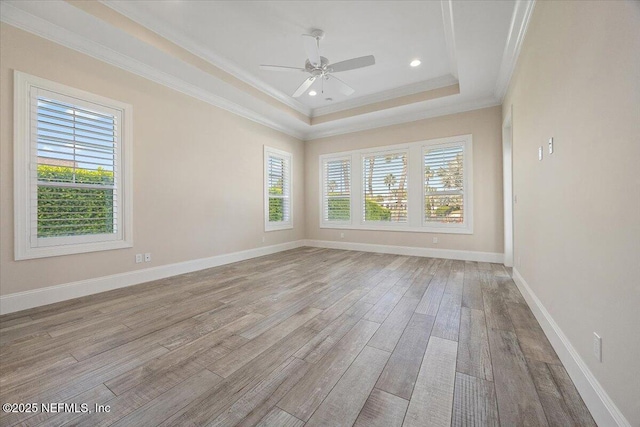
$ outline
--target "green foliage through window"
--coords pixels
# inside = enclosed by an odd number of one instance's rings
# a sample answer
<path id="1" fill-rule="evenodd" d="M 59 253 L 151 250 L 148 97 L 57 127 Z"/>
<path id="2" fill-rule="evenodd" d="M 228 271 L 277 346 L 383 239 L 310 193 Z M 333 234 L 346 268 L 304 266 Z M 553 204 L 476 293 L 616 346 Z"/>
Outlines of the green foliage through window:
<path id="1" fill-rule="evenodd" d="M 365 221 L 391 221 L 391 210 L 382 206 L 375 201 L 371 200 L 368 197 L 365 201 Z"/>
<path id="2" fill-rule="evenodd" d="M 327 201 L 328 205 L 327 208 L 328 210 L 327 215 L 329 221 L 348 221 L 350 218 L 350 198 L 333 198 L 329 197 Z"/>
<path id="3" fill-rule="evenodd" d="M 70 167 L 60 166 L 38 165 L 38 182 L 47 182 L 51 184 L 38 186 L 38 237 L 48 237 L 110 233 L 114 233 L 114 203 L 113 172 L 100 169 L 96 170 L 76 169 Z M 75 179 L 76 184 L 105 184 L 105 188 L 90 188 L 55 186 L 56 182 L 72 183 Z"/>
<path id="4" fill-rule="evenodd" d="M 269 222 L 279 222 L 284 221 L 284 198 L 275 198 L 269 197 Z"/>

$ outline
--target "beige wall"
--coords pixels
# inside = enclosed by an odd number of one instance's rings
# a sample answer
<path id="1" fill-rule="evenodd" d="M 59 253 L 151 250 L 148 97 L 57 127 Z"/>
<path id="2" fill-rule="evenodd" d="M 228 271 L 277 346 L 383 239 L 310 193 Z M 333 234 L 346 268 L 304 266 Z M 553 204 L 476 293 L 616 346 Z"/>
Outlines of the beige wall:
<path id="1" fill-rule="evenodd" d="M 5 295 L 65 283 L 302 239 L 304 235 L 303 167 L 304 144 L 300 141 L 107 64 L 2 23 L 0 38 L 0 110 L 0 233 L 0 294 Z M 132 104 L 134 117 L 134 248 L 106 251 L 15 262 L 13 256 L 13 68 L 21 71 Z M 292 152 L 294 159 L 294 229 L 265 233 L 263 215 L 263 144 Z M 134 253 L 152 252 L 152 263 L 134 264 Z"/>
<path id="2" fill-rule="evenodd" d="M 518 202 L 515 206 L 515 267 L 522 275 L 607 392 L 632 425 L 640 426 L 640 139 L 640 2 L 537 2 L 516 70 L 503 106 L 504 115 L 513 105 L 514 187 Z M 592 354 L 592 339 L 594 330 L 603 338 L 603 361 L 599 364 Z M 555 153 L 546 155 L 546 140 L 554 136 Z M 537 148 L 545 144 L 545 159 L 537 161 Z"/>
<path id="3" fill-rule="evenodd" d="M 306 238 L 310 239 L 432 248 L 499 253 L 503 253 L 502 167 L 501 111 L 500 106 L 354 133 L 306 142 L 305 159 Z M 473 134 L 473 181 L 474 193 L 473 197 L 474 231 L 472 235 L 455 234 L 382 231 L 348 230 L 319 228 L 319 156 L 323 154 L 432 139 L 458 135 Z M 438 236 L 438 244 L 431 243 L 434 236 Z M 340 239 L 340 233 L 344 233 L 346 238 Z"/>

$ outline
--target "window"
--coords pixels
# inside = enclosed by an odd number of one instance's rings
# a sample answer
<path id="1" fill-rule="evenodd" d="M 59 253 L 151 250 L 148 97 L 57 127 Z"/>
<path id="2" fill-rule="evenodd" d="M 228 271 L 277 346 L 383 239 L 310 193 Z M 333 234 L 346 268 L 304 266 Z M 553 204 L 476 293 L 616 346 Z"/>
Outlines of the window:
<path id="1" fill-rule="evenodd" d="M 131 229 L 130 144 L 131 106 L 16 71 L 15 76 L 16 109 L 15 150 L 16 259 L 24 259 L 121 248 L 132 246 Z"/>
<path id="2" fill-rule="evenodd" d="M 472 135 L 454 137 L 324 155 L 320 157 L 321 228 L 331 228 L 469 234 L 473 234 L 472 183 Z"/>
<path id="3" fill-rule="evenodd" d="M 369 222 L 407 223 L 407 152 L 386 152 L 367 155 L 363 156 L 363 199 L 363 221 Z"/>
<path id="4" fill-rule="evenodd" d="M 322 220 L 326 223 L 339 223 L 348 224 L 351 219 L 351 160 L 348 156 L 347 158 L 323 158 L 321 162 L 322 176 L 323 205 Z"/>
<path id="5" fill-rule="evenodd" d="M 291 154 L 286 152 L 267 147 L 266 146 L 264 151 L 265 191 L 265 231 L 279 230 L 284 229 L 293 228 L 292 213 L 291 186 L 291 180 L 292 158 Z"/>
<path id="6" fill-rule="evenodd" d="M 460 224 L 464 222 L 464 145 L 457 145 L 438 147 L 424 147 L 424 182 L 425 200 L 424 219 L 426 223 Z"/>

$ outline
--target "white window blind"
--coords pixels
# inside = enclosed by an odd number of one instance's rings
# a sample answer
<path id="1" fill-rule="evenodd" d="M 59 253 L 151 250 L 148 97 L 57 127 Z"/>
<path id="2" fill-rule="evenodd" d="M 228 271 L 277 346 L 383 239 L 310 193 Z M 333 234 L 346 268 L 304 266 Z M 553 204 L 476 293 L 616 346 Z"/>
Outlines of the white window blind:
<path id="1" fill-rule="evenodd" d="M 94 110 L 87 101 L 81 106 L 66 97 L 41 89 L 35 89 L 32 93 L 32 112 L 36 135 L 35 158 L 36 168 L 32 169 L 32 182 L 37 183 L 37 190 L 32 196 L 32 201 L 37 207 L 37 214 L 31 217 L 31 235 L 41 239 L 69 236 L 94 235 L 118 235 L 118 179 L 119 165 L 117 160 L 119 111 L 105 113 L 105 108 L 96 105 Z"/>
<path id="2" fill-rule="evenodd" d="M 448 223 L 452 224 L 463 223 L 465 218 L 464 205 L 465 186 L 464 155 L 464 144 L 441 147 L 424 147 L 424 188 L 425 200 L 424 219 L 426 223 Z"/>
<path id="3" fill-rule="evenodd" d="M 325 159 L 323 162 L 323 218 L 324 222 L 348 222 L 351 218 L 351 162 L 350 158 L 342 158 L 340 159 Z"/>
<path id="4" fill-rule="evenodd" d="M 394 223 L 407 223 L 407 151 L 398 151 L 363 155 L 362 172 L 363 206 L 363 218 L 365 222 L 374 222 L 378 221 Z"/>
<path id="5" fill-rule="evenodd" d="M 132 107 L 127 104 L 27 74 L 14 71 L 14 111 L 16 122 L 14 129 L 14 152 L 15 256 L 17 260 L 132 247 L 132 190 L 131 185 Z"/>
<path id="6" fill-rule="evenodd" d="M 265 208 L 266 220 L 266 228 L 271 230 L 283 228 L 291 228 L 292 224 L 291 199 L 291 154 L 265 147 L 265 198 L 267 203 Z"/>

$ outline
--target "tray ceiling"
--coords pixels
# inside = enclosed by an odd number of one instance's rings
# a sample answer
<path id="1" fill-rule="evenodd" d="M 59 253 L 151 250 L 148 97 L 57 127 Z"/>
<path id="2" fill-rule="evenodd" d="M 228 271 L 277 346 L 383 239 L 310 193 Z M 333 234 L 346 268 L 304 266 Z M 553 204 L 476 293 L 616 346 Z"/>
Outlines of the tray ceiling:
<path id="1" fill-rule="evenodd" d="M 530 1 L 340 1 L 129 1 L 109 0 L 94 2 L 52 0 L 45 2 L 7 0 L 0 4 L 2 21 L 37 34 L 276 129 L 303 139 L 311 139 L 500 104 L 534 4 Z M 339 73 L 339 77 L 356 90 L 350 97 L 338 94 L 327 84 L 323 95 L 318 81 L 313 85 L 318 95 L 290 96 L 308 74 L 270 72 L 258 69 L 260 64 L 303 66 L 306 57 L 301 35 L 317 27 L 327 33 L 321 43 L 321 54 L 333 62 L 370 54 L 376 57 L 375 66 Z M 413 68 L 408 64 L 415 58 L 422 60 L 420 66 Z"/>

